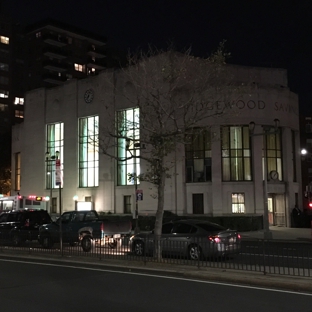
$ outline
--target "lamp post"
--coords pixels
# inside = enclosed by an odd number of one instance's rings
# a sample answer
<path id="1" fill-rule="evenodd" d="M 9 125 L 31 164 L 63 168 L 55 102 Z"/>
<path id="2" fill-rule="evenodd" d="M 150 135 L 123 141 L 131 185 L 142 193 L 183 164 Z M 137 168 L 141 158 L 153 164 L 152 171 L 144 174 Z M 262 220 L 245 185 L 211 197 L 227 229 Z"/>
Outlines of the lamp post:
<path id="1" fill-rule="evenodd" d="M 48 153 L 47 151 L 45 154 L 45 161 L 47 164 L 47 175 L 49 175 L 49 185 L 47 185 L 50 190 L 50 197 L 49 201 L 50 201 L 49 206 L 50 214 L 51 212 L 52 205 L 53 187 L 54 189 L 53 182 L 53 171 L 52 166 L 53 162 L 55 165 L 55 161 L 57 156 L 55 155 L 50 155 L 49 151 Z M 55 153 L 60 153 L 58 152 L 57 152 Z"/>
<path id="2" fill-rule="evenodd" d="M 263 126 L 263 131 L 259 133 L 254 133 L 255 126 L 255 122 L 250 122 L 249 125 L 250 135 L 251 137 L 258 136 L 262 136 L 263 138 L 263 142 L 265 142 L 265 144 L 263 144 L 264 149 L 263 158 L 263 175 L 264 179 L 263 184 L 263 194 L 264 204 L 263 223 L 264 235 L 264 239 L 272 239 L 273 237 L 272 233 L 269 228 L 269 221 L 268 216 L 269 218 L 268 209 L 268 189 L 267 180 L 268 176 L 267 161 L 267 135 L 279 133 L 279 121 L 278 119 L 274 119 L 274 126 Z"/>
<path id="3" fill-rule="evenodd" d="M 60 220 L 59 224 L 60 242 L 60 246 L 61 254 L 63 254 L 62 234 L 62 219 L 61 221 L 62 209 L 61 190 L 62 183 L 61 182 L 61 166 L 59 156 L 60 152 L 56 150 L 55 155 L 50 155 L 49 151 L 45 153 L 47 163 L 54 163 L 55 165 L 55 185 L 59 185 L 59 208 Z M 50 194 L 52 194 L 52 187 L 53 182 L 52 171 L 51 173 L 51 177 Z M 51 196 L 51 201 L 52 199 L 52 195 Z"/>

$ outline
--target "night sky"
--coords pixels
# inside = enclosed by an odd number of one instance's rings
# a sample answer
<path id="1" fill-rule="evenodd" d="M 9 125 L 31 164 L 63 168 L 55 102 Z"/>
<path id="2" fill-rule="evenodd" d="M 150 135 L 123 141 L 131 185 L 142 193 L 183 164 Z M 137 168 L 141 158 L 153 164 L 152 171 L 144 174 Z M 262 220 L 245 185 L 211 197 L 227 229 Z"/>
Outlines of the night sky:
<path id="1" fill-rule="evenodd" d="M 312 0 L 300 0 L 294 1 L 284 0 L 166 0 L 14 0 L 2 0 L 2 12 L 11 15 L 16 21 L 29 24 L 45 18 L 53 18 L 96 33 L 107 37 L 110 45 L 133 51 L 146 48 L 148 44 L 164 49 L 172 42 L 179 51 L 191 46 L 193 56 L 207 57 L 216 46 L 225 38 L 227 51 L 232 55 L 228 63 L 256 66 L 279 67 L 288 69 L 290 89 L 299 94 L 299 101 L 302 114 L 312 114 Z"/>

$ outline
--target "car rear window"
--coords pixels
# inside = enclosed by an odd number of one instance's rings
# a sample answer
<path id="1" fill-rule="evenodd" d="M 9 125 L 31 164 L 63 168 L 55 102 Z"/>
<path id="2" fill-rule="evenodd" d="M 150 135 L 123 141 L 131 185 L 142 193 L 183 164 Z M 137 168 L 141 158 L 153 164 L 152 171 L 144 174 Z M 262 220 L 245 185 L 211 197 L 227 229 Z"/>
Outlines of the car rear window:
<path id="1" fill-rule="evenodd" d="M 197 223 L 199 224 L 195 224 L 199 227 L 203 229 L 208 232 L 214 232 L 223 230 L 227 230 L 225 228 L 217 224 Z"/>

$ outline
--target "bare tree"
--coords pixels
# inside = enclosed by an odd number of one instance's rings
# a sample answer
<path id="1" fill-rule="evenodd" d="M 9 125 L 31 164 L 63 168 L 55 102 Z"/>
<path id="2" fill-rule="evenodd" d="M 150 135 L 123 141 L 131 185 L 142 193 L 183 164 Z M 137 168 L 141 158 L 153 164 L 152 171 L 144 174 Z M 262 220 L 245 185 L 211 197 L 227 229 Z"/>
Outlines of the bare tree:
<path id="1" fill-rule="evenodd" d="M 114 106 L 107 106 L 107 114 L 111 116 L 111 122 L 101 127 L 99 145 L 101 152 L 120 161 L 139 158 L 143 162 L 147 164 L 145 171 L 131 178 L 152 183 L 157 188 L 157 207 L 154 233 L 156 242 L 158 242 L 162 231 L 162 227 L 164 207 L 164 194 L 166 179 L 170 177 L 169 171 L 172 164 L 169 156 L 178 148 L 190 143 L 190 138 L 194 138 L 194 134 L 198 134 L 211 126 L 213 118 L 224 117 L 226 108 L 232 105 L 233 94 L 237 93 L 237 86 L 233 81 L 232 77 L 226 69 L 225 60 L 230 55 L 224 52 L 224 42 L 222 42 L 214 53 L 206 59 L 198 58 L 191 55 L 189 50 L 179 53 L 170 48 L 166 51 L 160 51 L 152 48 L 146 53 L 141 52 L 134 55 L 129 55 L 129 66 L 121 70 L 119 77 L 120 81 L 114 84 L 114 90 L 116 98 L 126 103 L 124 107 L 130 107 L 137 108 L 134 118 L 128 120 L 123 113 L 116 114 Z M 161 259 L 161 246 L 157 243 L 154 256 Z M 125 148 L 128 152 L 122 155 L 116 154 L 116 148 Z M 219 106 L 220 101 L 225 104 Z"/>

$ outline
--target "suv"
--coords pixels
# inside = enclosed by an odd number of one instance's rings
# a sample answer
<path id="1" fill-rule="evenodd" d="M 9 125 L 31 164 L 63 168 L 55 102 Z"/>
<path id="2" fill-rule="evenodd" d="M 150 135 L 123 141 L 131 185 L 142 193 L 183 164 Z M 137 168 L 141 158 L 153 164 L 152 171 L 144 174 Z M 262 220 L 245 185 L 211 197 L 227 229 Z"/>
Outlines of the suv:
<path id="1" fill-rule="evenodd" d="M 17 210 L 15 211 L 2 212 L 0 215 L 0 239 L 3 240 L 12 242 L 14 246 L 19 246 L 27 240 L 37 240 L 39 232 L 39 227 L 44 224 L 51 223 L 52 221 L 50 216 L 46 210 Z"/>

